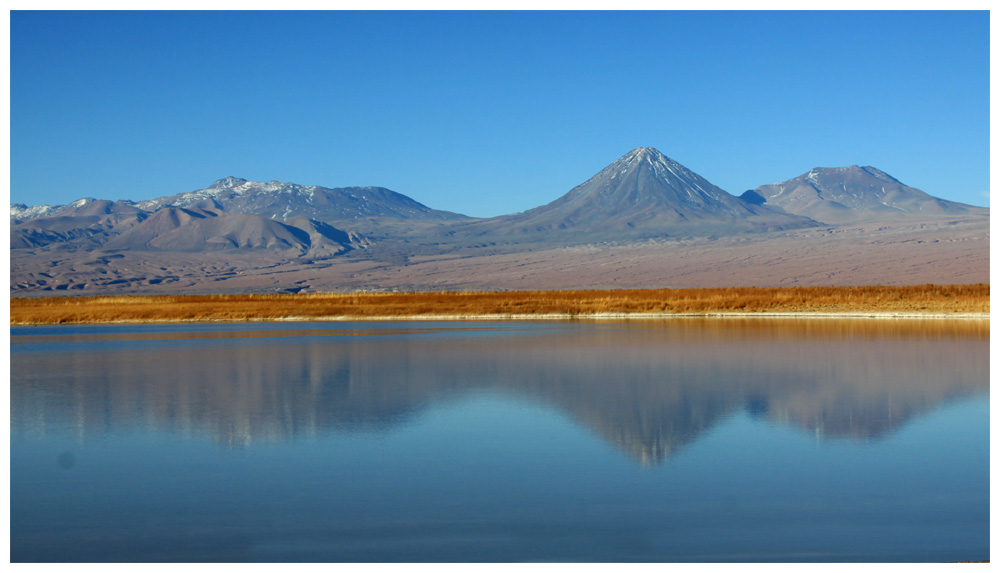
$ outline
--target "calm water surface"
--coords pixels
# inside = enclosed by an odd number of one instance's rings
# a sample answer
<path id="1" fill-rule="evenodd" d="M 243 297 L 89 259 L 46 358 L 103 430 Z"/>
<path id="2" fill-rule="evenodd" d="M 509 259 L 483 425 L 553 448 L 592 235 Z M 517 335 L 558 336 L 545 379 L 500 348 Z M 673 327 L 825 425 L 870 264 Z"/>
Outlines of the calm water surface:
<path id="1" fill-rule="evenodd" d="M 944 561 L 989 559 L 989 326 L 987 321 L 691 320 L 655 322 L 560 322 L 336 323 L 35 327 L 11 328 L 11 560 L 24 561 Z"/>

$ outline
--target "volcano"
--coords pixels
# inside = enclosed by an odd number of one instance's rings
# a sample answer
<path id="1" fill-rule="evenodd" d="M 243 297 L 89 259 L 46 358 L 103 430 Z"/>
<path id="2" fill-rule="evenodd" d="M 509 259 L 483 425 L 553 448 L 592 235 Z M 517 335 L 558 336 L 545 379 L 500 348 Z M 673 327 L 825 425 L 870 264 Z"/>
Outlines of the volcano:
<path id="1" fill-rule="evenodd" d="M 550 203 L 521 213 L 494 218 L 470 224 L 469 228 L 483 231 L 501 231 L 508 235 L 551 233 L 554 241 L 558 235 L 585 234 L 591 240 L 627 234 L 631 238 L 680 235 L 688 236 L 780 230 L 816 226 L 816 222 L 808 218 L 780 212 L 744 201 L 730 194 L 653 148 L 641 147 L 629 152 L 580 185 Z"/>
<path id="2" fill-rule="evenodd" d="M 907 185 L 875 167 L 854 165 L 849 167 L 827 168 L 815 168 L 804 174 L 786 181 L 762 186 L 744 193 L 741 197 L 746 201 L 774 208 L 790 214 L 806 216 L 825 223 L 840 224 L 876 220 L 880 221 L 961 215 L 988 215 L 988 209 L 940 199 Z"/>

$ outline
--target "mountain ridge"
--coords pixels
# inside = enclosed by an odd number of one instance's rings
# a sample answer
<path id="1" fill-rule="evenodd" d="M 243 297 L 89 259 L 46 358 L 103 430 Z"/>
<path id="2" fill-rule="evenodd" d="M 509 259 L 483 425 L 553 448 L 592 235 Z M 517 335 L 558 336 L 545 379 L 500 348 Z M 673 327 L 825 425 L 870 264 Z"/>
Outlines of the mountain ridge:
<path id="1" fill-rule="evenodd" d="M 853 165 L 848 167 L 826 168 L 817 167 L 797 177 L 782 182 L 759 186 L 740 195 L 744 200 L 758 205 L 767 206 L 792 214 L 806 216 L 825 223 L 856 222 L 880 217 L 897 218 L 904 215 L 943 215 L 988 213 L 988 209 L 941 199 L 903 183 L 880 169 L 870 166 Z"/>
<path id="2" fill-rule="evenodd" d="M 432 209 L 407 196 L 382 187 L 353 187 L 333 188 L 276 181 L 259 182 L 228 176 L 203 189 L 137 202 L 136 207 L 151 211 L 166 205 L 181 207 L 202 207 L 256 215 L 272 219 L 286 219 L 303 216 L 328 222 L 383 218 L 447 221 L 468 219 L 464 215 Z"/>

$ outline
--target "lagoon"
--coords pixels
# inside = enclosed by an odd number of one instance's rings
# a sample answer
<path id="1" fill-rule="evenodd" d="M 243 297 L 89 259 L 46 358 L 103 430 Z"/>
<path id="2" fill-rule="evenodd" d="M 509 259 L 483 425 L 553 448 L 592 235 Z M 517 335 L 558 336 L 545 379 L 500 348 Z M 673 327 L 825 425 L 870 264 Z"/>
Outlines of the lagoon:
<path id="1" fill-rule="evenodd" d="M 989 559 L 989 323 L 984 320 L 687 319 L 648 321 L 344 322 L 11 327 L 11 561 L 361 561 L 579 561 L 746 562 L 949 561 Z"/>

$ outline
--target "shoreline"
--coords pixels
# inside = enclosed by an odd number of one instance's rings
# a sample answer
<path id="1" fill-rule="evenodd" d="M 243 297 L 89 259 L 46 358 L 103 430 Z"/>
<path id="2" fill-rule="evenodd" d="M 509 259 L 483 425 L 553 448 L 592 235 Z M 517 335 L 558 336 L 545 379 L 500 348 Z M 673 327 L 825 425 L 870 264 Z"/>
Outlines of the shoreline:
<path id="1" fill-rule="evenodd" d="M 707 319 L 824 319 L 828 320 L 847 319 L 904 320 L 990 320 L 990 313 L 959 313 L 877 312 L 848 311 L 844 312 L 742 312 L 674 313 L 603 313 L 581 314 L 559 313 L 535 314 L 425 315 L 383 316 L 293 316 L 270 318 L 247 318 L 225 319 L 221 318 L 175 319 L 124 319 L 104 321 L 46 322 L 11 322 L 10 327 L 139 324 L 255 323 L 308 322 L 431 322 L 438 321 L 451 322 L 474 321 L 586 321 L 631 320 Z"/>

